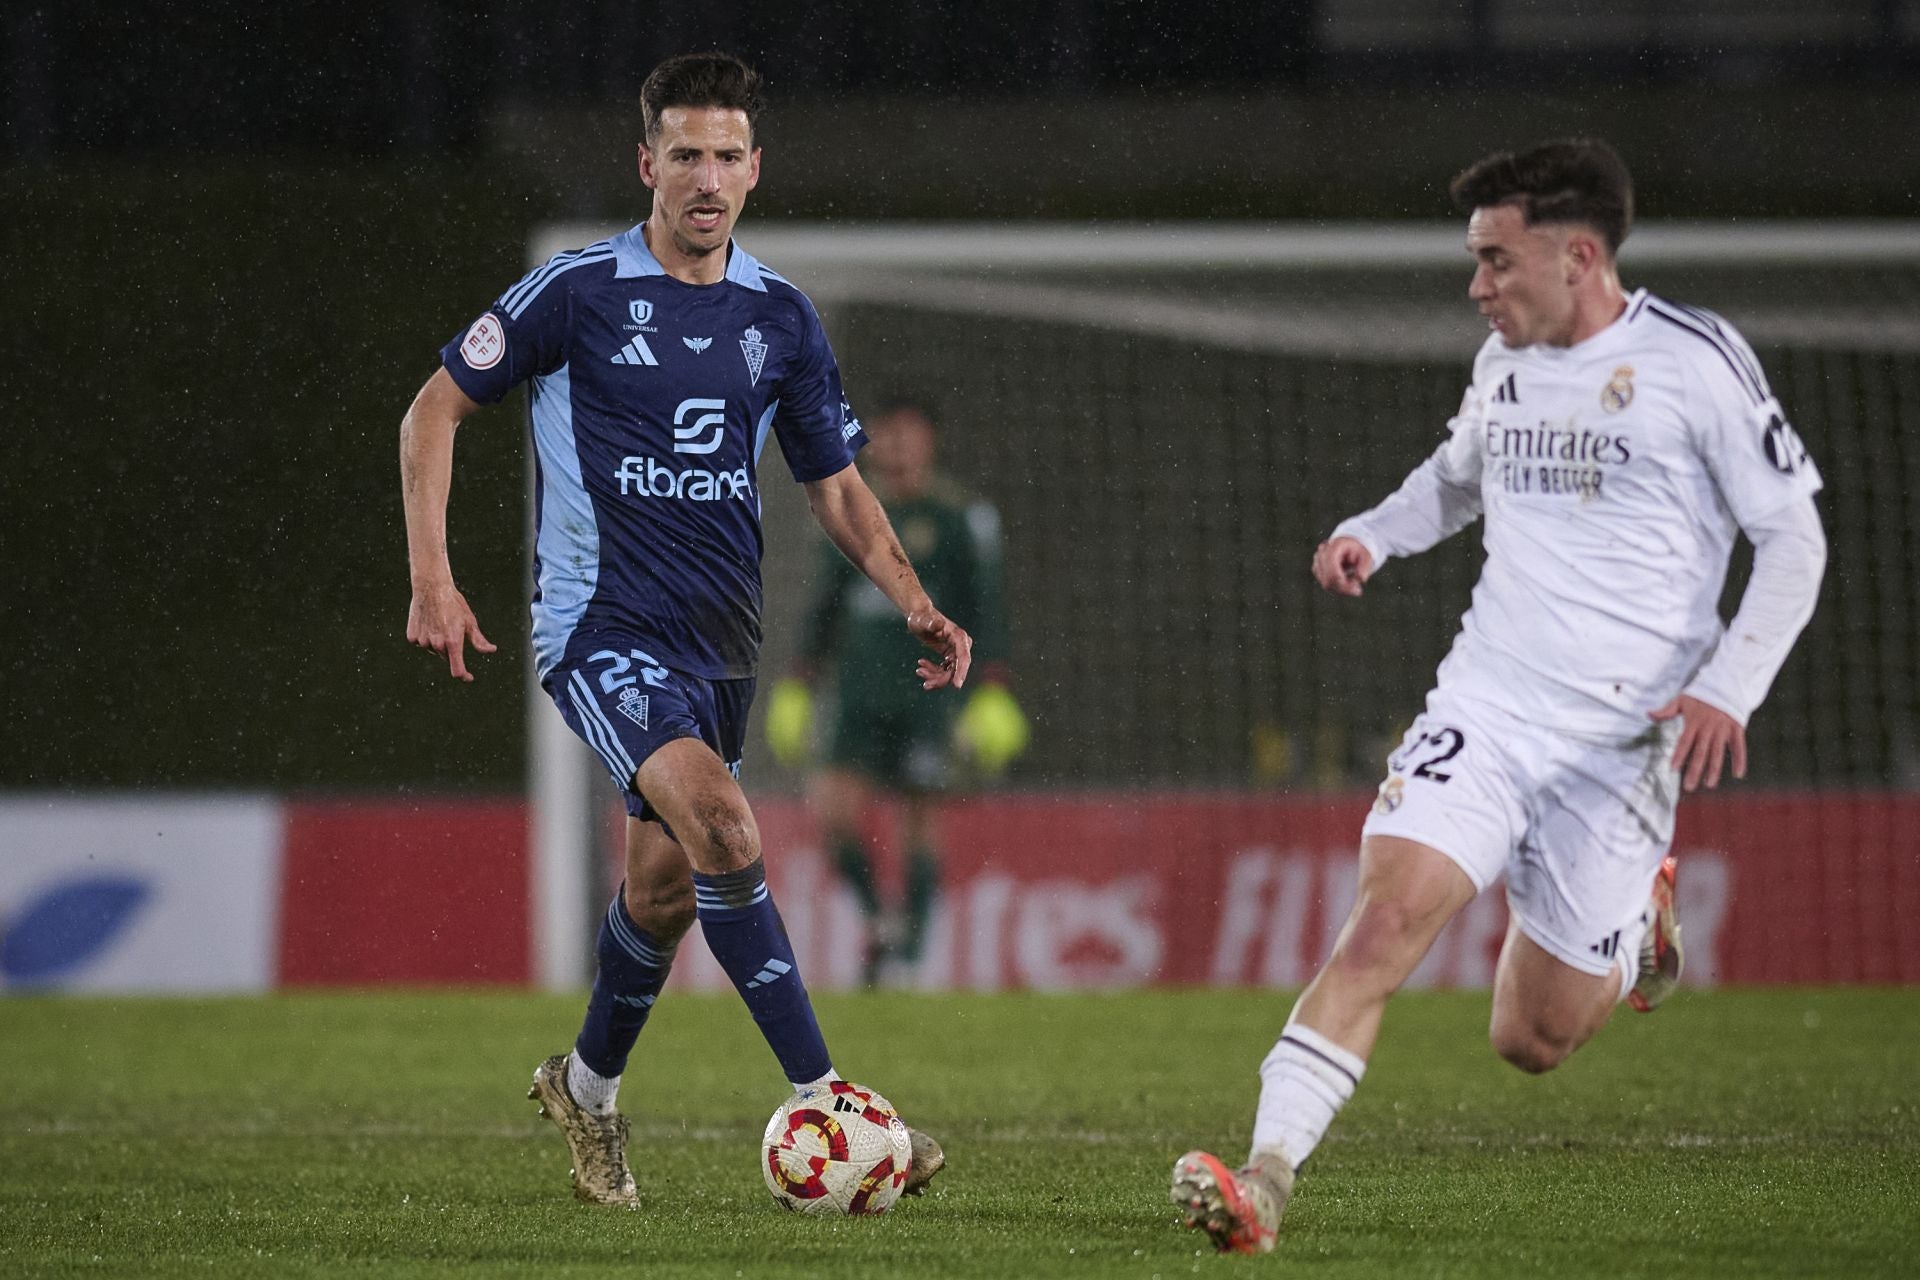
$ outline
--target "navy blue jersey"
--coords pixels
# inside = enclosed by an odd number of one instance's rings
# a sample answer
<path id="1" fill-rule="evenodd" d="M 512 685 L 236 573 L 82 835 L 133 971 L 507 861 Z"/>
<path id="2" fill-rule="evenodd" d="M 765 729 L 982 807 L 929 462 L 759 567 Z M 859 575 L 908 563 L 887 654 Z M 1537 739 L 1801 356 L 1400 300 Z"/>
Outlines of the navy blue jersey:
<path id="1" fill-rule="evenodd" d="M 532 611 L 535 657 L 542 678 L 575 646 L 603 633 L 630 636 L 661 663 L 710 680 L 753 675 L 760 637 L 762 531 L 755 465 L 771 431 L 796 481 L 832 476 L 849 465 L 866 438 L 843 395 L 839 371 L 816 312 L 803 293 L 732 244 L 724 280 L 709 286 L 690 285 L 667 274 L 636 227 L 602 242 L 557 256 L 525 277 L 440 353 L 454 381 L 477 403 L 497 402 L 516 384 L 528 380 L 536 464 L 536 589 Z"/>

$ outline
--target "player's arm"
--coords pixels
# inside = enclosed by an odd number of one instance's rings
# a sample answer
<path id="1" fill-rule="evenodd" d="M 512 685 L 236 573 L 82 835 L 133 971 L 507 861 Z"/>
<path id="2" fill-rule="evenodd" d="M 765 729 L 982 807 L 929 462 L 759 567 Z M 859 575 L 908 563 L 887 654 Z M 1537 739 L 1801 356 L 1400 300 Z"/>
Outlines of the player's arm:
<path id="1" fill-rule="evenodd" d="M 1482 431 L 1477 394 L 1469 386 L 1459 413 L 1449 422 L 1450 437 L 1404 481 L 1397 491 L 1373 509 L 1344 521 L 1316 549 L 1311 567 L 1317 583 L 1329 592 L 1359 597 L 1368 578 L 1393 556 L 1411 556 L 1432 547 L 1470 523 L 1481 514 Z"/>
<path id="2" fill-rule="evenodd" d="M 923 658 L 916 667 L 925 689 L 963 686 L 971 663 L 972 640 L 968 633 L 941 613 L 926 594 L 879 502 L 854 466 L 849 464 L 832 475 L 805 483 L 811 511 L 825 533 L 851 564 L 862 572 L 904 614 L 911 633 L 941 657 L 938 663 Z"/>
<path id="3" fill-rule="evenodd" d="M 1730 324 L 1709 316 L 1714 343 L 1687 343 L 1682 382 L 1683 410 L 1693 443 L 1728 509 L 1755 549 L 1753 568 L 1735 616 L 1709 660 L 1673 700 L 1649 713 L 1654 720 L 1682 719 L 1682 731 L 1672 758 L 1686 790 L 1716 786 L 1729 755 L 1735 777 L 1745 776 L 1745 728 L 1813 610 L 1826 563 L 1826 542 L 1812 497 L 1823 486 L 1819 472 L 1768 386 L 1753 351 Z"/>
<path id="4" fill-rule="evenodd" d="M 461 422 L 481 406 L 462 391 L 443 366 L 425 383 L 402 420 L 400 431 L 400 460 L 412 593 L 407 629 L 408 641 L 446 657 L 451 675 L 469 683 L 473 679 L 465 664 L 464 645 L 470 638 L 477 652 L 492 653 L 497 647 L 486 639 L 463 595 L 455 586 L 447 549 L 446 516 L 451 483 L 454 435 Z"/>
<path id="5" fill-rule="evenodd" d="M 1657 721 L 1681 717 L 1683 728 L 1672 758 L 1687 791 L 1717 786 L 1729 755 L 1735 779 L 1746 776 L 1745 724 L 1765 696 L 1787 655 L 1813 613 L 1826 562 L 1828 545 L 1812 498 L 1804 497 L 1742 527 L 1754 547 L 1753 567 L 1738 610 L 1714 654 L 1681 694 L 1649 715 Z"/>

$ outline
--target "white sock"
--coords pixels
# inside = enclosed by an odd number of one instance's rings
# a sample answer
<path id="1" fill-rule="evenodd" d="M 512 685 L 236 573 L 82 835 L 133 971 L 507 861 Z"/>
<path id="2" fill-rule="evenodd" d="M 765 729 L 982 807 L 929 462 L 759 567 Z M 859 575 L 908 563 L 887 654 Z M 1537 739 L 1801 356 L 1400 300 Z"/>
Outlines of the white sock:
<path id="1" fill-rule="evenodd" d="M 1254 1125 L 1252 1148 L 1254 1155 L 1277 1148 L 1283 1150 L 1296 1171 L 1317 1146 L 1335 1115 L 1347 1103 L 1365 1070 L 1365 1061 L 1307 1026 L 1291 1021 L 1259 1068 L 1262 1084 Z"/>
<path id="2" fill-rule="evenodd" d="M 575 1050 L 569 1054 L 567 1086 L 576 1103 L 591 1114 L 607 1116 L 616 1110 L 616 1097 L 622 1076 L 605 1077 L 599 1074 L 581 1060 Z"/>
<path id="3" fill-rule="evenodd" d="M 1633 923 L 1622 929 L 1616 948 L 1615 961 L 1622 974 L 1618 1000 L 1624 1000 L 1632 990 L 1638 978 L 1641 946 L 1654 920 L 1654 909 L 1649 905 Z"/>
<path id="4" fill-rule="evenodd" d="M 843 1079 L 836 1070 L 829 1068 L 825 1074 L 814 1081 L 793 1083 L 795 1091 L 824 1086 L 832 1082 Z"/>

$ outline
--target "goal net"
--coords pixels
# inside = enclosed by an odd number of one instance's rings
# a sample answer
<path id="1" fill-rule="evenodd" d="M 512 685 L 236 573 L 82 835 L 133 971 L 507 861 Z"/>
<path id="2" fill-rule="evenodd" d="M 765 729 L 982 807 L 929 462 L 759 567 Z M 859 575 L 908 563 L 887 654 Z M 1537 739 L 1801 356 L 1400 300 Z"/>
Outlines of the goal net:
<path id="1" fill-rule="evenodd" d="M 1385 750 L 1416 713 L 1465 607 L 1481 554 L 1473 529 L 1375 581 L 1361 605 L 1319 594 L 1306 571 L 1312 550 L 1338 520 L 1381 499 L 1439 442 L 1484 332 L 1464 294 L 1470 267 L 1459 226 L 798 226 L 745 226 L 741 243 L 811 295 L 823 313 L 856 408 L 898 394 L 926 402 L 939 425 L 942 466 L 1001 510 L 1018 692 L 1039 731 L 1016 779 L 1022 789 L 1338 791 L 1377 783 Z M 1822 471 L 1831 563 L 1818 612 L 1749 732 L 1753 774 L 1771 787 L 1916 786 L 1920 770 L 1920 229 L 1909 224 L 1644 226 L 1621 254 L 1625 283 L 1721 312 L 1746 335 Z M 532 740 L 542 864 L 557 867 L 607 802 L 605 784 L 536 691 Z M 814 537 L 797 488 L 768 480 L 765 672 L 790 655 Z M 546 892 L 555 912 L 581 913 L 601 888 L 558 871 Z M 535 259 L 606 235 L 606 227 L 550 227 L 531 248 Z M 748 760 L 756 788 L 793 788 L 762 753 L 756 732 Z M 558 933 L 578 970 L 584 922 Z M 1727 611 L 1745 580 L 1744 556 L 1729 577 Z"/>

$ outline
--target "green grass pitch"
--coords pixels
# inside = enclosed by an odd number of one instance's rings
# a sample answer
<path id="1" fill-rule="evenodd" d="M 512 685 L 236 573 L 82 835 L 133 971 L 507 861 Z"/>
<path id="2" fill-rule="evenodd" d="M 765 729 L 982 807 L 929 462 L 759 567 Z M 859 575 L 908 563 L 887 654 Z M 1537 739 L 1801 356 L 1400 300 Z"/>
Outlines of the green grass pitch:
<path id="1" fill-rule="evenodd" d="M 765 1194 L 756 1165 L 759 1128 L 784 1093 L 770 1055 L 733 997 L 669 996 L 643 1038 L 624 1087 L 643 1213 L 576 1205 L 567 1191 L 565 1146 L 522 1096 L 536 1061 L 569 1042 L 581 1001 L 528 995 L 415 993 L 196 1000 L 0 999 L 0 1275 L 414 1275 L 736 1277 L 1178 1276 L 1309 1272 L 1317 1277 L 1436 1276 L 1915 1276 L 1920 1261 L 1920 991 L 1790 990 L 1684 993 L 1650 1018 L 1626 1013 L 1560 1071 L 1530 1079 L 1499 1062 L 1485 1045 L 1485 993 L 1400 996 L 1362 1089 L 1306 1170 L 1272 1258 L 1218 1258 L 1176 1223 L 1165 1193 L 1171 1161 L 1194 1144 L 1243 1155 L 1255 1096 L 1255 1072 L 1291 1002 L 1278 993 L 1190 991 L 1093 995 L 828 996 L 817 1003 L 843 1072 L 880 1089 L 947 1146 L 951 1164 L 930 1195 L 878 1219 L 818 1221 L 785 1214 Z"/>

